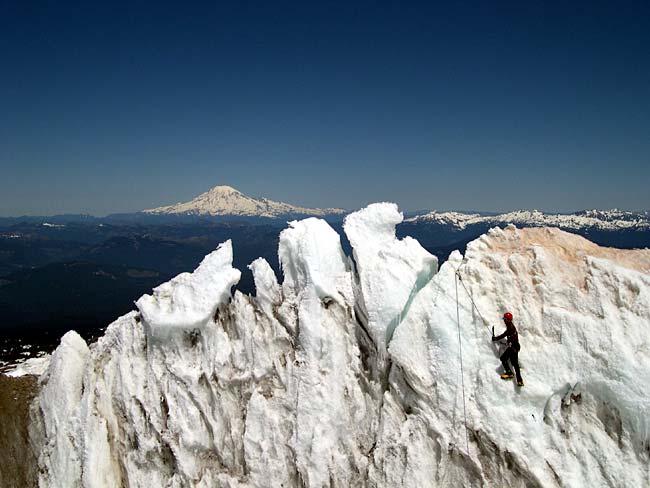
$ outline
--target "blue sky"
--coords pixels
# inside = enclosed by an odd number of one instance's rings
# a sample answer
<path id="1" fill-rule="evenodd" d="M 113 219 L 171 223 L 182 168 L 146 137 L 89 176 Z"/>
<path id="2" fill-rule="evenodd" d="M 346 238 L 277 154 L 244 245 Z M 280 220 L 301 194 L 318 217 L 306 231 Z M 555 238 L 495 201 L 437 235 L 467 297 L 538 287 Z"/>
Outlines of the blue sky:
<path id="1" fill-rule="evenodd" d="M 125 212 L 187 200 L 217 184 L 229 184 L 248 194 L 310 206 L 339 206 L 352 209 L 373 201 L 394 200 L 405 210 L 428 208 L 498 210 L 533 208 L 552 211 L 604 208 L 649 209 L 650 205 L 650 10 L 648 2 L 541 3 L 537 2 L 365 2 L 114 2 L 0 2 L 0 215 Z"/>

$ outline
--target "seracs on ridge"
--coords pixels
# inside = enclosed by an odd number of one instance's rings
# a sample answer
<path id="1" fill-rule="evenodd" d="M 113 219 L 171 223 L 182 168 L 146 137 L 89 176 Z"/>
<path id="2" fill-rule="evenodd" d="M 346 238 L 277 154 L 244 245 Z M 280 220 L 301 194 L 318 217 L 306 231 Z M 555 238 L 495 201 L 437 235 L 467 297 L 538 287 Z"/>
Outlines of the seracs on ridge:
<path id="1" fill-rule="evenodd" d="M 228 242 L 206 257 L 197 270 L 162 285 L 138 301 L 138 309 L 111 324 L 103 337 L 89 348 L 74 331 L 65 335 L 42 379 L 42 390 L 32 407 L 32 444 L 39 454 L 40 486 L 386 486 L 643 486 L 649 483 L 650 458 L 647 392 L 650 386 L 650 251 L 625 251 L 600 247 L 580 237 L 555 229 L 494 229 L 468 245 L 465 257 L 455 251 L 438 271 L 437 260 L 413 239 L 396 239 L 394 226 L 403 219 L 394 204 L 375 204 L 348 216 L 343 227 L 353 249 L 353 257 L 344 255 L 338 234 L 323 220 L 313 218 L 292 222 L 280 235 L 279 256 L 284 277 L 280 284 L 268 263 L 261 258 L 250 264 L 257 290 L 255 297 L 229 292 L 240 273 L 232 268 L 232 248 Z M 520 333 L 526 387 L 522 390 L 498 378 L 498 351 L 463 291 L 455 300 L 456 270 L 484 316 L 497 321 L 505 309 L 512 311 Z M 459 338 L 462 343 L 468 422 L 464 424 L 459 363 Z"/>

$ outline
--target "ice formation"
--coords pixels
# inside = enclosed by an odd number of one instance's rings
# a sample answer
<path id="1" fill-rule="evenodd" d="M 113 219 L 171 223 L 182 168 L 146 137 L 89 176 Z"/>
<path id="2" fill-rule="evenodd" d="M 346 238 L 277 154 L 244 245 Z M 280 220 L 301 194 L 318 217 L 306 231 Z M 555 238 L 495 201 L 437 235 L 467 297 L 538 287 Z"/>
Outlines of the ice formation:
<path id="1" fill-rule="evenodd" d="M 374 204 L 347 217 L 344 229 L 353 249 L 353 257 L 344 255 L 338 234 L 323 220 L 312 218 L 290 223 L 280 236 L 279 255 L 284 277 L 280 284 L 266 260 L 258 259 L 249 266 L 256 284 L 256 297 L 230 292 L 240 275 L 232 266 L 232 249 L 229 241 L 210 254 L 193 273 L 181 275 L 138 301 L 138 309 L 112 323 L 102 338 L 89 348 L 74 331 L 65 335 L 42 379 L 42 390 L 32 406 L 31 441 L 39 455 L 39 485 L 54 487 L 166 486 L 170 487 L 367 486 L 647 486 L 650 482 L 649 402 L 650 374 L 650 251 L 600 248 L 583 238 L 554 229 L 495 229 L 470 244 L 463 258 L 457 251 L 438 269 L 437 260 L 412 239 L 396 239 L 394 226 L 403 219 L 394 204 Z M 499 319 L 505 310 L 513 312 L 522 344 L 523 390 L 499 378 L 498 346 L 491 342 L 488 324 L 502 329 Z M 460 374 L 459 349 L 462 344 L 465 399 Z M 462 279 L 456 300 L 456 270 Z"/>

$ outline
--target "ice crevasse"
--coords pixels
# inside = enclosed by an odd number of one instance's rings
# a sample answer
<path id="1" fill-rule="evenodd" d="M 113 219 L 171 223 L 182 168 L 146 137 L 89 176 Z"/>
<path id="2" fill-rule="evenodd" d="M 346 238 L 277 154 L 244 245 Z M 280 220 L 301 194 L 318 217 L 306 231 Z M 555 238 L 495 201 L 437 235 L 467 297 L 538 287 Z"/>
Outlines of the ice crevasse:
<path id="1" fill-rule="evenodd" d="M 427 486 L 650 486 L 650 251 L 602 248 L 582 238 L 556 229 L 494 229 L 468 245 L 464 256 L 455 251 L 438 271 L 438 261 L 412 238 L 396 239 L 395 227 L 403 219 L 395 204 L 377 203 L 348 216 L 343 227 L 353 249 L 352 257 L 344 254 L 339 236 L 325 221 L 314 218 L 291 222 L 281 234 L 278 253 L 284 277 L 280 283 L 265 259 L 250 263 L 256 286 L 255 297 L 231 291 L 241 274 L 232 267 L 232 245 L 225 241 L 191 273 L 184 273 L 139 299 L 136 310 L 116 320 L 90 348 L 74 331 L 65 335 L 41 379 L 41 390 L 31 408 L 30 439 L 38 457 L 40 487 L 158 486 L 162 487 Z M 501 330 L 500 316 L 511 310 L 520 333 L 524 388 L 500 379 L 499 347 L 490 341 L 490 326 Z"/>

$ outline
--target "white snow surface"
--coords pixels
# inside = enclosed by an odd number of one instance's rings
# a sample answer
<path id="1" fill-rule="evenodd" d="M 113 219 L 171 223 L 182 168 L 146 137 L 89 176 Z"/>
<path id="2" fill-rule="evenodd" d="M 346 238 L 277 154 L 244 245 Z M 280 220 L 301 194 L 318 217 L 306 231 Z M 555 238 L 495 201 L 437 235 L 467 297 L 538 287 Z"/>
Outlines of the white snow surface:
<path id="1" fill-rule="evenodd" d="M 227 215 L 265 217 L 271 218 L 291 214 L 323 216 L 330 214 L 343 214 L 345 210 L 337 208 L 328 208 L 324 209 L 300 207 L 283 202 L 277 202 L 263 197 L 259 199 L 252 198 L 227 185 L 221 185 L 213 188 L 188 202 L 181 202 L 171 205 L 145 210 L 144 213 L 157 214 L 176 214 L 199 215 Z"/>
<path id="2" fill-rule="evenodd" d="M 376 345 L 383 351 L 394 330 L 407 312 L 413 299 L 424 285 L 428 282 L 437 271 L 438 259 L 429 253 L 415 239 L 408 237 L 401 240 L 396 239 L 395 230 L 396 225 L 402 222 L 403 218 L 396 205 L 391 203 L 377 203 L 350 215 L 345 219 L 344 228 L 352 246 L 359 273 L 360 297 L 359 301 L 367 316 L 369 329 Z"/>
<path id="3" fill-rule="evenodd" d="M 165 332 L 169 329 L 185 329 L 189 327 L 201 327 L 206 325 L 218 306 L 228 301 L 231 295 L 231 288 L 240 280 L 241 272 L 232 267 L 233 252 L 232 244 L 230 240 L 219 245 L 217 249 L 205 257 L 193 273 L 182 273 L 154 289 L 152 295 L 144 295 L 136 303 L 141 314 L 145 325 L 150 328 L 150 334 L 155 335 L 161 331 Z"/>
<path id="4" fill-rule="evenodd" d="M 117 319 L 90 350 L 73 331 L 63 339 L 41 381 L 42 390 L 32 406 L 31 442 L 39 457 L 39 485 L 57 487 L 159 486 L 164 487 L 423 486 L 647 486 L 650 482 L 650 401 L 650 251 L 602 248 L 578 236 L 553 228 L 493 230 L 468 245 L 464 258 L 457 251 L 437 270 L 437 260 L 412 239 L 396 239 L 395 226 L 403 218 L 394 204 L 381 203 L 347 216 L 344 229 L 353 249 L 354 260 L 343 253 L 338 235 L 326 222 L 314 218 L 292 222 L 280 235 L 279 255 L 284 276 L 281 285 L 267 262 L 260 258 L 251 263 L 257 296 L 228 295 L 237 276 L 231 267 L 232 251 L 228 242 L 206 258 L 194 273 L 183 275 L 138 301 L 139 310 Z M 507 310 L 513 312 L 520 335 L 524 388 L 500 379 L 499 345 L 491 343 L 489 325 L 501 332 L 500 316 Z M 462 381 L 459 351 L 462 344 Z"/>

